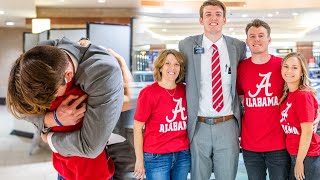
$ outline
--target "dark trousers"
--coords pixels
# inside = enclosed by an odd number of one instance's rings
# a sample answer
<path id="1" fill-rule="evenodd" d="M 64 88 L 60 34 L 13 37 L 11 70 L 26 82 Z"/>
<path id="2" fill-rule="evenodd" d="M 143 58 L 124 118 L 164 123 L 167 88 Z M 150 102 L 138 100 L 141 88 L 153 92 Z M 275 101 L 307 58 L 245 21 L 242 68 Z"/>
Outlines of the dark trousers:
<path id="1" fill-rule="evenodd" d="M 267 170 L 268 170 L 270 180 L 287 180 L 289 176 L 290 166 L 290 156 L 286 150 L 282 150 L 266 152 L 255 152 L 251 151 L 243 150 L 243 157 L 249 180 L 266 180 Z"/>

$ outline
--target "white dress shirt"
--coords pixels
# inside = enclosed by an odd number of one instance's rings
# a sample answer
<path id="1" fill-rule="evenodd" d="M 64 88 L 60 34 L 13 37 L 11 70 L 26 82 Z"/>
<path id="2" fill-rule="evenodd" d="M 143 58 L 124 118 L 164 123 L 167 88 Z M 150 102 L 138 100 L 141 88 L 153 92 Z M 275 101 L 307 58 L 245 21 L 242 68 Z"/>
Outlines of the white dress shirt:
<path id="1" fill-rule="evenodd" d="M 235 72 L 231 72 L 229 56 L 225 40 L 222 36 L 218 41 L 214 43 L 209 40 L 204 34 L 203 36 L 202 46 L 204 49 L 204 54 L 201 55 L 201 65 L 200 92 L 199 105 L 198 116 L 207 117 L 219 117 L 233 114 L 232 107 L 231 84 L 231 73 Z M 212 88 L 211 65 L 211 61 L 213 50 L 212 44 L 215 44 L 218 48 L 220 59 L 220 66 L 222 82 L 222 86 L 224 106 L 219 113 L 212 107 Z"/>

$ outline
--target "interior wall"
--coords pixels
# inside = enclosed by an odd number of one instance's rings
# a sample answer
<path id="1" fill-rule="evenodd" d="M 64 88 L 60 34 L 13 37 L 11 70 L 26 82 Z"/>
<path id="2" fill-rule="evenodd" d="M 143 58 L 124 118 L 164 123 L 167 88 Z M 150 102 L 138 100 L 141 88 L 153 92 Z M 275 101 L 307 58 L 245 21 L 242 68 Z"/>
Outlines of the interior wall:
<path id="1" fill-rule="evenodd" d="M 23 51 L 22 49 L 23 45 L 23 32 L 26 30 L 23 28 L 0 28 L 0 41 L 1 39 L 0 48 L 0 104 L 3 104 L 5 96 L 6 96 L 7 88 L 7 83 L 9 75 L 10 70 L 13 62 L 18 58 Z"/>

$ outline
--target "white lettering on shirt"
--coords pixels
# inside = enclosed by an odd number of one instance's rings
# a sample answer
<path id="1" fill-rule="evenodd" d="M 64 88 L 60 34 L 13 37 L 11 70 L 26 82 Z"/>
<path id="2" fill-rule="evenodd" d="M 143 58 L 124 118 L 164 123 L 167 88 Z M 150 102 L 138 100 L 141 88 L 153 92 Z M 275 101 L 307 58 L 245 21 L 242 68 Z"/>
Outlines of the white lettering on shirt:
<path id="1" fill-rule="evenodd" d="M 166 121 L 169 123 L 164 124 L 160 124 L 160 127 L 159 132 L 165 133 L 169 131 L 178 131 L 185 130 L 187 129 L 187 125 L 186 120 L 187 120 L 187 116 L 185 116 L 185 112 L 186 110 L 182 105 L 182 98 L 176 99 L 173 98 L 173 101 L 176 102 L 176 105 L 174 109 L 172 110 L 173 116 L 170 120 L 167 114 L 166 119 Z M 182 121 L 175 121 L 178 115 L 179 112 Z"/>
<path id="2" fill-rule="evenodd" d="M 287 122 L 286 121 L 287 116 L 288 118 L 288 110 L 291 108 L 292 104 L 293 103 L 288 103 L 287 101 L 287 105 L 286 103 L 287 106 L 286 109 L 281 112 L 282 119 L 281 117 L 280 123 L 282 123 L 281 125 L 283 129 L 286 134 L 292 134 L 299 135 L 299 133 L 296 127 L 292 126 L 289 126 L 291 125 Z M 284 124 L 285 121 L 287 124 Z"/>
<path id="3" fill-rule="evenodd" d="M 259 76 L 262 77 L 263 77 L 263 78 L 260 84 L 257 84 L 256 87 L 258 88 L 255 94 L 251 94 L 250 90 L 248 93 L 251 98 L 256 97 L 262 89 L 263 88 L 265 88 L 265 95 L 268 96 L 272 96 L 273 93 L 269 93 L 268 91 L 268 87 L 271 87 L 271 83 L 269 83 L 272 72 L 268 72 L 270 73 L 264 74 L 259 73 Z"/>
<path id="4" fill-rule="evenodd" d="M 279 105 L 277 96 L 272 96 L 272 94 L 274 94 L 269 92 L 269 87 L 271 87 L 270 79 L 272 72 L 268 72 L 270 73 L 264 74 L 259 73 L 259 76 L 263 78 L 260 83 L 261 84 L 256 84 L 257 91 L 253 94 L 249 91 L 248 93 L 249 97 L 246 97 L 246 103 L 247 107 L 264 107 L 275 106 Z M 264 87 L 265 96 L 267 97 L 256 97 Z"/>

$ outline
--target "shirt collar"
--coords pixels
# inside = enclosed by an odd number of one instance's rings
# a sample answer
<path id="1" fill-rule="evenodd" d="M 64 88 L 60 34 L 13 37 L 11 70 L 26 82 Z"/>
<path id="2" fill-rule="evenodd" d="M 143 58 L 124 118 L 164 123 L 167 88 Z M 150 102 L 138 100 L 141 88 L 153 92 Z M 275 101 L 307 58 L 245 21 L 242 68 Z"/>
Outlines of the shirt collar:
<path id="1" fill-rule="evenodd" d="M 204 44 L 202 44 L 205 49 L 208 50 L 211 48 L 212 48 L 212 44 L 215 44 L 218 48 L 219 50 L 222 46 L 223 42 L 223 34 L 220 39 L 214 43 L 204 35 L 203 36 L 203 41 L 202 43 Z"/>
<path id="2" fill-rule="evenodd" d="M 71 59 L 74 66 L 74 70 L 75 72 L 73 73 L 76 73 L 78 65 L 78 61 L 77 60 L 72 54 L 65 50 L 63 50 L 70 58 Z"/>

